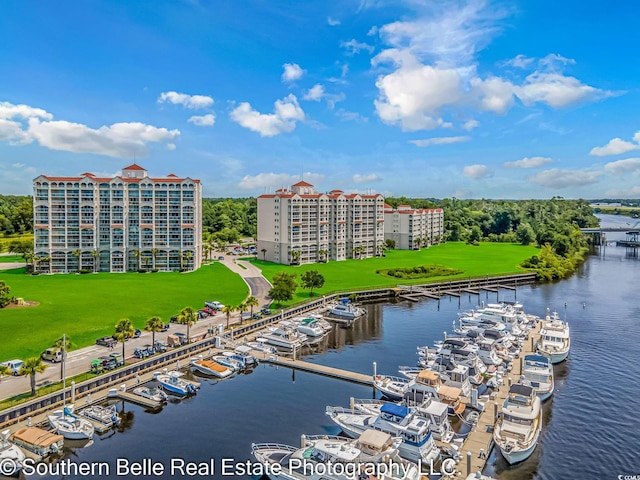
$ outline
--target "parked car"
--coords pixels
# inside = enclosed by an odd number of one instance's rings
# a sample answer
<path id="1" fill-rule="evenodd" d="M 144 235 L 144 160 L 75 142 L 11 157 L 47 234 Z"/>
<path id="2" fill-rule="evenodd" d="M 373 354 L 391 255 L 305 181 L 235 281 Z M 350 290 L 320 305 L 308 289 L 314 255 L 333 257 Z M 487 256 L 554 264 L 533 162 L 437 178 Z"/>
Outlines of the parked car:
<path id="1" fill-rule="evenodd" d="M 43 360 L 55 363 L 61 362 L 63 357 L 63 351 L 59 348 L 50 348 L 41 353 L 41 357 Z"/>
<path id="2" fill-rule="evenodd" d="M 260 311 L 261 314 L 266 315 L 270 315 L 271 313 L 271 309 L 267 306 L 263 306 Z"/>
<path id="3" fill-rule="evenodd" d="M 141 336 L 141 332 L 139 329 L 135 329 L 134 333 L 132 337 L 131 336 L 127 336 L 125 340 L 125 341 L 129 339 L 130 338 L 138 338 Z M 117 340 L 115 336 L 115 334 L 112 338 L 115 340 Z"/>
<path id="4" fill-rule="evenodd" d="M 170 326 L 170 324 L 164 324 L 163 329 L 162 327 L 161 332 L 165 332 L 169 330 Z"/>
<path id="5" fill-rule="evenodd" d="M 123 366 L 125 363 L 124 359 L 121 353 L 117 352 L 111 352 L 109 356 L 115 363 L 117 367 Z"/>
<path id="6" fill-rule="evenodd" d="M 177 323 L 178 321 L 178 317 L 177 315 L 170 317 L 170 322 L 173 323 Z"/>
<path id="7" fill-rule="evenodd" d="M 167 345 L 161 341 L 157 340 L 156 340 L 154 344 L 154 348 L 156 352 L 161 353 L 166 351 L 167 349 Z"/>
<path id="8" fill-rule="evenodd" d="M 251 317 L 251 319 L 255 320 L 259 320 L 262 319 L 262 314 L 259 312 L 255 312 Z"/>
<path id="9" fill-rule="evenodd" d="M 222 256 L 218 256 L 218 261 L 224 261 L 224 258 L 226 257 Z"/>
<path id="10" fill-rule="evenodd" d="M 209 302 L 205 302 L 205 306 L 215 310 L 218 311 L 222 310 L 224 308 L 224 304 L 221 303 L 217 301 L 207 301 Z"/>
<path id="11" fill-rule="evenodd" d="M 204 309 L 197 311 L 198 317 L 199 319 L 206 318 L 210 316 L 210 314 L 206 311 Z"/>
<path id="12" fill-rule="evenodd" d="M 143 347 L 134 349 L 134 356 L 138 358 L 145 358 L 155 354 L 155 348 L 148 344 Z"/>
<path id="13" fill-rule="evenodd" d="M 8 366 L 10 370 L 12 375 L 16 376 L 20 375 L 19 374 L 20 369 L 24 363 L 22 360 L 16 359 L 0 363 L 0 365 Z"/>
<path id="14" fill-rule="evenodd" d="M 99 359 L 95 359 L 90 361 L 90 372 L 96 374 L 103 373 L 104 369 L 103 362 Z"/>
<path id="15" fill-rule="evenodd" d="M 104 336 L 96 340 L 96 344 L 98 345 L 110 347 L 114 346 L 117 342 L 117 340 L 113 338 L 108 336 Z"/>

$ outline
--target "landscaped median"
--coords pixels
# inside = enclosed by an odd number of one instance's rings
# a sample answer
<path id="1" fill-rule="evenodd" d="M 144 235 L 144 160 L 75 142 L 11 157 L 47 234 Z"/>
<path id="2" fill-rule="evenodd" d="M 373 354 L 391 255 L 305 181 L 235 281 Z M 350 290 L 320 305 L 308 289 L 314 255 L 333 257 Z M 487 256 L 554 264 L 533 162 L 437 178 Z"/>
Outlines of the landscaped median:
<path id="1" fill-rule="evenodd" d="M 459 242 L 452 242 L 415 251 L 401 250 L 387 250 L 385 256 L 360 260 L 331 261 L 323 264 L 306 264 L 298 266 L 289 266 L 256 260 L 252 260 L 267 279 L 271 280 L 274 274 L 283 271 L 296 274 L 299 282 L 300 275 L 306 271 L 316 270 L 324 276 L 325 282 L 322 288 L 314 291 L 314 296 L 335 292 L 345 292 L 357 290 L 390 287 L 399 284 L 421 284 L 472 277 L 481 277 L 522 273 L 527 271 L 517 266 L 526 259 L 540 252 L 538 248 L 516 244 L 496 243 L 481 243 L 477 247 Z M 443 266 L 461 273 L 423 278 L 408 278 L 402 279 L 376 272 L 384 270 L 419 266 L 423 265 L 436 265 Z M 309 299 L 309 292 L 298 287 L 293 300 L 284 305 L 294 304 Z"/>
<path id="2" fill-rule="evenodd" d="M 64 333 L 72 342 L 73 349 L 95 344 L 97 338 L 113 334 L 116 323 L 122 318 L 129 318 L 136 328 L 142 329 L 147 319 L 158 315 L 168 324 L 170 318 L 186 306 L 201 307 L 206 300 L 217 300 L 226 304 L 237 305 L 248 296 L 248 288 L 243 279 L 218 262 L 189 273 L 165 272 L 140 274 L 136 273 L 116 274 L 104 273 L 84 275 L 70 274 L 30 276 L 25 274 L 23 269 L 0 272 L 0 277 L 11 289 L 11 295 L 40 303 L 36 306 L 0 309 L 0 361 L 16 358 L 25 358 L 37 356 Z"/>

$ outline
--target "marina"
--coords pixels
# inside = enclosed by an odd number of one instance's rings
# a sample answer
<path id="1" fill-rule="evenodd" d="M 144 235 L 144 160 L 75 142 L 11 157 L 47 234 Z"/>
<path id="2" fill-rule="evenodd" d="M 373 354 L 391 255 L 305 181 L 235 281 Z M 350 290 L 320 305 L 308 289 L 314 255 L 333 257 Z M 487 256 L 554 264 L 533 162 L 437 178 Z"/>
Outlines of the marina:
<path id="1" fill-rule="evenodd" d="M 115 401 L 122 423 L 109 433 L 99 434 L 99 440 L 86 448 L 65 443 L 61 458 L 73 455 L 80 461 L 122 458 L 152 454 L 139 442 L 143 434 L 161 437 L 174 454 L 198 460 L 207 458 L 206 450 L 182 451 L 180 443 L 166 435 L 166 431 L 185 431 L 184 420 L 205 419 L 210 409 L 234 411 L 233 417 L 213 422 L 203 421 L 203 429 L 189 429 L 191 441 L 205 444 L 212 438 L 220 438 L 229 427 L 237 432 L 223 444 L 215 442 L 216 455 L 243 459 L 250 458 L 250 443 L 271 442 L 298 445 L 301 433 L 334 435 L 341 432 L 328 424 L 323 411 L 327 405 L 346 405 L 350 398 L 378 398 L 371 384 L 374 361 L 380 374 L 397 372 L 398 366 L 416 362 L 415 346 L 441 339 L 443 330 L 450 330 L 458 312 L 477 306 L 474 300 L 458 308 L 458 298 L 450 297 L 452 301 L 431 301 L 372 304 L 367 305 L 368 312 L 349 329 L 334 328 L 317 348 L 294 362 L 290 356 L 253 351 L 261 363 L 248 374 L 237 374 L 224 380 L 188 377 L 202 386 L 195 397 L 169 398 L 169 403 L 155 414 L 148 414 L 145 407 L 123 400 L 137 384 L 127 381 L 126 392 L 116 391 Z M 615 437 L 632 434 L 630 428 L 615 423 L 603 407 L 605 391 L 598 391 L 589 400 L 582 398 L 576 383 L 593 376 L 592 354 L 605 354 L 611 344 L 604 333 L 609 327 L 607 321 L 613 313 L 623 319 L 620 301 L 612 312 L 610 302 L 599 302 L 602 277 L 607 278 L 607 266 L 614 266 L 609 275 L 631 279 L 637 264 L 619 259 L 594 257 L 587 265 L 592 275 L 575 277 L 559 284 L 519 288 L 517 294 L 528 312 L 543 315 L 547 307 L 557 308 L 559 316 L 571 324 L 572 343 L 569 358 L 555 367 L 556 387 L 554 395 L 542 405 L 542 430 L 539 443 L 529 458 L 511 467 L 496 448 L 490 450 L 495 416 L 501 409 L 509 389 L 519 378 L 521 365 L 518 357 L 499 388 L 495 389 L 461 448 L 457 468 L 462 476 L 484 469 L 485 475 L 502 479 L 556 478 L 572 478 L 583 471 L 586 478 L 600 467 L 592 459 L 598 446 L 583 443 L 584 452 L 573 449 L 563 441 L 564 433 L 570 428 L 579 439 L 594 434 L 594 428 L 603 429 Z M 619 378 L 619 404 L 624 408 L 633 402 L 634 389 Z M 520 358 L 534 352 L 537 333 L 533 331 L 521 347 Z M 139 376 L 140 385 L 153 385 L 152 371 Z M 623 326 L 633 337 L 639 334 L 637 328 L 623 320 Z M 621 449 L 623 457 L 635 447 L 633 439 Z M 631 351 L 623 346 L 621 354 L 629 356 L 627 362 L 637 361 Z M 317 374 L 332 369 L 345 377 L 343 382 L 337 375 Z M 74 402 L 79 411 L 85 404 L 85 397 Z M 595 412 L 608 421 L 592 422 Z M 107 398 L 92 393 L 94 404 Z M 355 373 L 362 375 L 363 383 L 354 383 Z M 35 416 L 31 419 L 34 425 L 44 420 Z M 624 465 L 615 461 L 613 468 L 623 469 Z M 570 461 L 559 462 L 558 455 Z M 220 350 L 212 349 L 211 354 L 219 354 Z M 617 372 L 609 372 L 616 380 Z"/>

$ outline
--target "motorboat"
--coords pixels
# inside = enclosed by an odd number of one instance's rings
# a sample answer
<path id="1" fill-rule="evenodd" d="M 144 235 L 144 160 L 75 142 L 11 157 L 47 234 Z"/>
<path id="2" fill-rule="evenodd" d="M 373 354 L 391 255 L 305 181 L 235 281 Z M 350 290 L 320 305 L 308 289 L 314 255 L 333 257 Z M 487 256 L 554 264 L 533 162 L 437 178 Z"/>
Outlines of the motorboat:
<path id="1" fill-rule="evenodd" d="M 421 462 L 426 465 L 436 461 L 439 456 L 439 451 L 434 441 L 428 420 L 411 411 L 408 407 L 391 403 L 386 403 L 380 407 L 379 414 L 363 412 L 354 408 L 350 409 L 328 406 L 325 413 L 339 426 L 346 435 L 352 438 L 357 438 L 366 430 L 371 428 L 402 438 L 402 442 L 399 447 L 399 454 L 404 458 L 413 462 Z"/>
<path id="2" fill-rule="evenodd" d="M 444 385 L 460 389 L 463 396 L 467 397 L 471 397 L 471 385 L 469 373 L 469 367 L 465 365 L 460 365 L 448 360 L 441 361 L 438 359 L 431 367 L 430 369 L 438 373 L 440 376 Z"/>
<path id="3" fill-rule="evenodd" d="M 310 337 L 321 337 L 327 333 L 324 327 L 320 324 L 318 319 L 311 317 L 302 318 L 298 323 L 297 326 L 297 331 Z"/>
<path id="4" fill-rule="evenodd" d="M 168 373 L 160 373 L 155 375 L 155 378 L 167 392 L 183 396 L 197 393 L 197 387 L 193 383 L 185 381 L 173 372 Z M 221 367 L 227 370 L 226 367 Z"/>
<path id="5" fill-rule="evenodd" d="M 116 426 L 121 422 L 115 405 L 106 406 L 96 405 L 91 405 L 78 411 L 78 415 L 92 421 L 90 420 L 96 421 L 108 427 L 112 427 Z"/>
<path id="6" fill-rule="evenodd" d="M 219 364 L 224 367 L 226 367 L 234 372 L 240 371 L 244 369 L 244 364 L 236 359 L 232 358 L 233 354 L 229 356 L 223 354 L 221 355 L 216 355 L 212 356 L 210 360 Z M 203 369 L 198 369 L 203 373 L 210 375 L 215 375 L 214 373 L 204 372 Z M 204 365 L 205 370 L 208 365 Z"/>
<path id="7" fill-rule="evenodd" d="M 509 389 L 509 393 L 503 404 L 502 410 L 494 426 L 493 437 L 495 443 L 499 448 L 501 453 L 509 464 L 514 464 L 526 460 L 536 448 L 542 426 L 542 414 L 541 403 L 533 387 L 520 384 L 513 384 Z"/>
<path id="8" fill-rule="evenodd" d="M 66 439 L 75 440 L 86 440 L 92 438 L 95 430 L 93 424 L 88 420 L 80 417 L 73 413 L 73 405 L 69 405 L 60 410 L 56 410 L 47 415 L 48 421 L 54 431 L 62 436 Z"/>
<path id="9" fill-rule="evenodd" d="M 355 319 L 365 314 L 366 310 L 362 307 L 356 306 L 348 299 L 342 298 L 339 302 L 329 307 L 328 312 L 331 315 L 342 318 L 349 319 Z"/>
<path id="10" fill-rule="evenodd" d="M 247 345 L 239 345 L 231 352 L 226 351 L 222 354 L 229 357 L 235 360 L 240 362 L 243 366 L 243 368 L 250 368 L 258 364 L 258 359 L 253 355 L 252 348 Z"/>
<path id="11" fill-rule="evenodd" d="M 554 388 L 554 379 L 553 366 L 549 358 L 539 355 L 526 355 L 523 360 L 522 376 L 520 381 L 523 385 L 532 386 L 541 402 L 547 399 L 553 394 Z"/>
<path id="12" fill-rule="evenodd" d="M 233 374 L 235 370 L 228 365 L 224 365 L 215 359 L 205 360 L 207 359 L 199 358 L 190 360 L 190 365 L 194 367 L 198 371 L 206 375 L 214 376 L 220 378 L 225 378 Z M 228 357 L 220 356 L 223 360 Z M 191 391 L 186 393 L 192 393 Z"/>
<path id="13" fill-rule="evenodd" d="M 9 436 L 9 441 L 14 444 L 43 458 L 62 451 L 64 440 L 64 436 L 32 426 L 21 428 Z"/>
<path id="14" fill-rule="evenodd" d="M 286 326 L 282 326 L 271 329 L 267 329 L 260 337 L 265 339 L 267 343 L 275 346 L 290 349 L 299 348 L 307 341 L 307 336 L 298 332 L 298 331 Z"/>
<path id="15" fill-rule="evenodd" d="M 491 339 L 486 339 L 482 338 L 484 339 L 479 339 L 477 343 L 478 347 L 478 355 L 481 360 L 485 365 L 490 366 L 497 366 L 503 364 L 504 360 L 499 357 L 497 347 L 496 349 L 495 341 Z"/>
<path id="16" fill-rule="evenodd" d="M 258 462 L 264 465 L 271 479 L 292 480 L 352 480 L 356 478 L 375 478 L 381 480 L 392 480 L 396 479 L 417 480 L 421 478 L 418 466 L 399 457 L 398 452 L 399 440 L 386 433 L 368 428 L 355 439 L 336 436 L 321 435 L 317 436 L 301 436 L 301 447 L 270 443 L 252 444 L 252 453 Z"/>
<path id="17" fill-rule="evenodd" d="M 23 465 L 23 461 L 26 459 L 24 452 L 16 445 L 9 442 L 10 430 L 5 430 L 0 433 L 0 468 L 0 475 L 18 476 Z"/>
<path id="18" fill-rule="evenodd" d="M 255 340 L 257 341 L 252 341 L 246 342 L 246 346 L 254 350 L 267 354 L 277 354 L 277 349 L 272 346 L 267 344 L 267 339 L 260 337 Z"/>
<path id="19" fill-rule="evenodd" d="M 447 405 L 449 414 L 457 416 L 462 414 L 465 409 L 465 405 L 461 402 L 459 398 L 462 392 L 459 388 L 444 385 L 440 376 L 437 372 L 425 369 L 420 371 L 410 383 L 406 392 L 405 399 L 417 404 L 422 403 L 430 397 L 436 398 L 441 402 Z"/>
<path id="20" fill-rule="evenodd" d="M 547 315 L 541 326 L 540 334 L 540 338 L 537 345 L 537 350 L 540 354 L 549 358 L 554 365 L 563 361 L 568 357 L 570 348 L 570 333 L 569 324 L 561 320 L 556 312 L 551 315 Z"/>
<path id="21" fill-rule="evenodd" d="M 377 375 L 373 378 L 374 387 L 382 393 L 387 398 L 394 401 L 398 401 L 403 399 L 408 387 L 409 382 L 408 378 L 404 378 L 386 375 Z"/>
<path id="22" fill-rule="evenodd" d="M 163 403 L 167 402 L 168 398 L 165 392 L 158 388 L 154 387 L 141 386 L 134 389 L 133 393 L 137 395 L 154 401 L 159 403 Z"/>

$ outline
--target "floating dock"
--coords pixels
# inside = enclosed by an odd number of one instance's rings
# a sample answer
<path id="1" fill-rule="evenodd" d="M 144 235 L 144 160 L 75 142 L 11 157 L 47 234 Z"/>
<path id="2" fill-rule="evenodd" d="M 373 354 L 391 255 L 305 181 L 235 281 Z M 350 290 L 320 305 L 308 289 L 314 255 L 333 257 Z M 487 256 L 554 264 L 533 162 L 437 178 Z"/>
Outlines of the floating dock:
<path id="1" fill-rule="evenodd" d="M 321 375 L 361 384 L 373 386 L 373 376 L 340 369 L 298 360 L 291 359 L 281 356 L 272 355 L 262 360 L 264 362 Z"/>
<path id="2" fill-rule="evenodd" d="M 133 393 L 124 391 L 118 392 L 118 397 L 129 402 L 141 405 L 145 407 L 153 409 L 161 407 L 162 403 Z"/>

